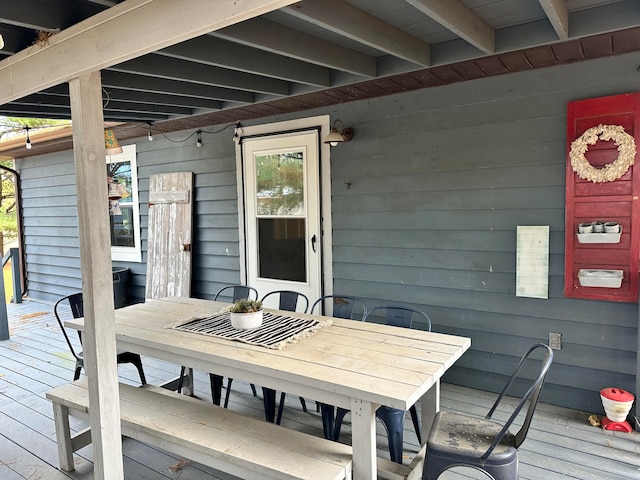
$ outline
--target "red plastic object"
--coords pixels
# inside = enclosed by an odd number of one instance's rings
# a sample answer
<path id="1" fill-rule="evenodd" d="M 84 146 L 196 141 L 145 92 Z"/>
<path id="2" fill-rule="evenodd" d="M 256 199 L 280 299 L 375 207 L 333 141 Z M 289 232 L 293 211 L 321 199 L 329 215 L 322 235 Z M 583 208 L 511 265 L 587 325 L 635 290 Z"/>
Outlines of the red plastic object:
<path id="1" fill-rule="evenodd" d="M 614 388 L 605 388 L 600 391 L 601 395 L 606 398 L 618 402 L 630 402 L 634 401 L 634 395 L 622 389 L 613 387 Z"/>
<path id="2" fill-rule="evenodd" d="M 605 404 L 604 399 L 608 401 L 623 404 L 628 404 L 629 410 L 635 398 L 634 395 L 622 389 L 613 387 L 601 389 L 600 394 L 603 399 L 603 404 L 606 412 L 607 408 Z M 631 425 L 625 421 L 620 422 L 611 420 L 611 419 L 605 416 L 602 420 L 601 424 L 604 429 L 612 431 L 619 431 L 629 433 L 632 431 Z M 623 413 L 621 412 L 611 412 L 614 413 Z"/>
<path id="3" fill-rule="evenodd" d="M 602 427 L 606 430 L 613 431 L 619 431 L 623 432 L 628 433 L 632 432 L 632 428 L 629 422 L 623 421 L 625 422 L 613 422 L 608 417 L 604 417 L 601 422 Z"/>

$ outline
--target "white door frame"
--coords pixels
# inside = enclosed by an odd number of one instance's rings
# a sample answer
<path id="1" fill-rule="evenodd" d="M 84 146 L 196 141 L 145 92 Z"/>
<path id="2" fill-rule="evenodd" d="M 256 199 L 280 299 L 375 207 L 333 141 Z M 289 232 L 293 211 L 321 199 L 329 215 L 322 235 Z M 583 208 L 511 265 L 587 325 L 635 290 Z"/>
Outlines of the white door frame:
<path id="1" fill-rule="evenodd" d="M 318 116 L 254 126 L 243 127 L 237 132 L 236 151 L 236 163 L 238 210 L 240 269 L 240 283 L 246 283 L 247 277 L 246 229 L 245 220 L 245 198 L 242 157 L 242 147 L 240 139 L 244 136 L 267 135 L 281 132 L 320 127 L 319 136 L 321 140 L 330 133 L 330 117 L 326 115 Z M 320 186 L 320 222 L 322 249 L 321 272 L 321 295 L 331 294 L 333 285 L 332 256 L 331 194 L 330 167 L 330 145 L 320 142 Z M 310 298 L 310 302 L 316 301 Z"/>

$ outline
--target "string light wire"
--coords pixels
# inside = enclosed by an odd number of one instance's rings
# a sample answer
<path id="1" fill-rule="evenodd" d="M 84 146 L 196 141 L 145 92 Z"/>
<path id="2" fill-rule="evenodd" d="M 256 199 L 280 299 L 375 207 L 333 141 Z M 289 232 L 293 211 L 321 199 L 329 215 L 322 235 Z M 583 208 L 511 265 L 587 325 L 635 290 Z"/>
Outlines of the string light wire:
<path id="1" fill-rule="evenodd" d="M 148 127 L 148 140 L 153 142 L 153 130 L 172 143 L 184 143 L 188 141 L 196 135 L 196 146 L 201 147 L 203 143 L 202 138 L 204 134 L 216 135 L 232 127 L 235 127 L 234 138 L 238 136 L 238 132 L 242 130 L 240 122 L 230 123 L 216 130 L 198 129 L 185 137 L 180 139 L 171 138 L 156 125 L 150 121 L 145 123 Z M 38 130 L 53 127 L 65 127 L 72 126 L 72 122 L 62 124 L 40 125 L 36 127 L 32 127 L 27 125 L 21 126 L 13 124 L 8 124 L 0 122 L 0 128 L 6 129 L 0 132 L 0 136 L 7 134 L 12 134 L 26 131 L 26 140 L 25 147 L 28 149 L 32 148 L 29 131 L 32 130 Z M 109 101 L 107 97 L 107 102 Z"/>

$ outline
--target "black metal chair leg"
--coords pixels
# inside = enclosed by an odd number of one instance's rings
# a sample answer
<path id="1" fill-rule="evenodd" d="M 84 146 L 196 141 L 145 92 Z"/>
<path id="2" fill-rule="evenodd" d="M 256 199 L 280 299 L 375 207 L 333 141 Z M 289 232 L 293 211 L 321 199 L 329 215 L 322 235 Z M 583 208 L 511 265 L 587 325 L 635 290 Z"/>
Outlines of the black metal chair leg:
<path id="1" fill-rule="evenodd" d="M 233 380 L 232 378 L 228 378 L 225 396 L 224 407 L 225 408 L 229 407 L 228 406 L 230 396 L 231 388 L 231 387 Z"/>
<path id="2" fill-rule="evenodd" d="M 403 423 L 406 412 L 403 410 L 382 406 L 376 412 L 377 417 L 382 423 L 386 429 L 388 440 L 390 456 L 391 461 L 397 463 L 402 463 L 403 442 Z"/>
<path id="3" fill-rule="evenodd" d="M 132 363 L 134 364 L 138 371 L 142 385 L 144 385 L 148 382 L 146 382 L 146 377 L 143 368 L 142 362 L 140 357 L 138 356 Z"/>
<path id="4" fill-rule="evenodd" d="M 286 394 L 285 392 L 282 392 L 280 398 L 280 402 L 279 404 L 277 418 L 275 423 L 279 425 L 281 424 L 281 419 L 282 417 L 285 400 Z"/>
<path id="5" fill-rule="evenodd" d="M 275 399 L 276 391 L 268 388 L 262 387 L 263 393 L 263 400 L 265 412 L 265 419 L 269 422 L 274 423 L 275 417 Z"/>
<path id="6" fill-rule="evenodd" d="M 286 394 L 287 393 L 283 392 L 281 394 L 280 401 L 276 423 L 277 424 L 279 425 L 281 421 L 285 400 Z M 300 402 L 303 410 L 303 412 L 307 413 L 308 412 L 305 399 L 303 397 L 299 397 Z"/>
<path id="7" fill-rule="evenodd" d="M 223 382 L 223 376 L 213 374 L 209 373 L 210 380 L 211 392 L 213 404 L 220 405 L 221 401 L 221 394 Z"/>
<path id="8" fill-rule="evenodd" d="M 228 378 L 227 386 L 227 390 L 225 396 L 224 408 L 227 408 L 228 406 L 231 389 L 231 387 L 233 380 L 232 378 Z M 257 393 L 256 388 L 254 384 L 250 384 L 251 389 L 254 397 L 257 397 Z"/>
<path id="9" fill-rule="evenodd" d="M 316 402 L 321 411 L 322 416 L 323 430 L 324 438 L 329 440 L 333 440 L 334 419 L 335 413 L 335 408 L 334 406 L 318 402 Z"/>
<path id="10" fill-rule="evenodd" d="M 350 413 L 350 410 L 339 407 L 338 406 L 334 421 L 334 425 L 333 440 L 338 441 L 339 439 L 341 427 L 344 418 L 347 413 Z"/>
<path id="11" fill-rule="evenodd" d="M 186 367 L 182 366 L 181 369 L 178 384 L 177 389 L 177 393 L 181 393 L 183 386 L 184 382 L 184 378 L 186 370 Z"/>
<path id="12" fill-rule="evenodd" d="M 414 405 L 410 407 L 410 412 L 414 427 L 415 432 L 418 440 L 419 445 L 422 445 L 421 430 L 420 420 L 419 420 L 416 407 Z"/>

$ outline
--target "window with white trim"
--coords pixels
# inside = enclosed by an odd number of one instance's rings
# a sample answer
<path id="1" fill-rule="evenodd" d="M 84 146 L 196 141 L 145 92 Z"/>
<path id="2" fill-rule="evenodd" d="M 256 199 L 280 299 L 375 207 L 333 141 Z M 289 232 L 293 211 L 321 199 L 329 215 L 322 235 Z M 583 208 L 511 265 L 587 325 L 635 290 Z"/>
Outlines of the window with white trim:
<path id="1" fill-rule="evenodd" d="M 106 160 L 111 244 L 111 258 L 116 261 L 141 262 L 141 252 L 138 189 L 136 154 L 136 145 L 127 145 L 123 147 L 123 154 L 107 155 Z"/>

